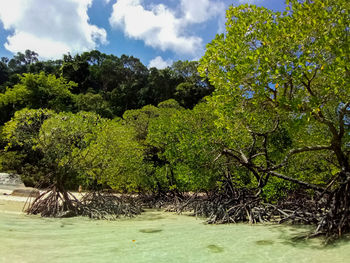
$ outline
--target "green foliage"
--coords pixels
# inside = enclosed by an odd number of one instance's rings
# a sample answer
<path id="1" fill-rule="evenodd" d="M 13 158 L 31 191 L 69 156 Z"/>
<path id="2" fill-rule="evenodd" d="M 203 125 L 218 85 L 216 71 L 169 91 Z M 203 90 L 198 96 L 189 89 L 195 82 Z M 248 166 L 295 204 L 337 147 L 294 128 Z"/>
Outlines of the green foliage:
<path id="1" fill-rule="evenodd" d="M 112 118 L 113 114 L 109 104 L 106 100 L 104 100 L 102 96 L 99 94 L 88 93 L 84 94 L 80 93 L 82 94 L 77 95 L 76 98 L 76 106 L 78 110 L 78 111 L 82 111 L 93 112 L 100 115 L 101 116 L 107 118 Z"/>
<path id="2" fill-rule="evenodd" d="M 133 130 L 125 126 L 118 120 L 114 120 L 103 122 L 98 128 L 98 134 L 91 144 L 85 149 L 82 152 L 84 159 L 80 161 L 80 165 L 84 165 L 87 167 L 86 172 L 87 175 L 101 184 L 105 184 L 118 191 L 131 192 L 141 190 L 139 189 L 146 190 L 149 184 L 146 172 L 147 170 L 147 166 L 143 161 L 143 148 L 135 139 L 135 134 Z"/>
<path id="3" fill-rule="evenodd" d="M 198 105 L 194 110 L 177 110 L 173 108 L 160 108 L 160 112 L 159 117 L 151 120 L 147 140 L 148 143 L 157 149 L 157 155 L 160 161 L 158 169 L 158 178 L 160 178 L 159 173 L 163 173 L 163 183 L 167 182 L 171 188 L 175 188 L 181 191 L 196 190 L 206 190 L 215 188 L 216 183 L 221 177 L 223 170 L 221 160 L 217 162 L 212 163 L 219 151 L 219 147 L 214 141 L 217 134 L 213 123 L 216 118 L 206 104 Z"/>
<path id="4" fill-rule="evenodd" d="M 344 20 L 348 11 L 346 7 L 346 1 L 327 1 L 327 5 L 331 7 L 331 12 L 325 12 L 326 5 L 324 1 L 315 1 L 315 3 L 299 3 L 295 1 L 290 1 L 293 10 L 282 15 L 263 8 L 252 6 L 231 7 L 228 11 L 227 31 L 225 35 L 219 35 L 208 47 L 207 52 L 201 61 L 200 71 L 204 76 L 208 76 L 220 92 L 234 92 L 241 97 L 246 96 L 255 106 L 259 103 L 270 104 L 279 108 L 286 108 L 296 113 L 311 113 L 321 107 L 334 106 L 334 102 L 347 102 L 349 98 L 348 85 L 345 80 L 346 73 L 345 62 L 349 50 L 349 45 L 345 38 L 347 27 Z M 302 84 L 313 78 L 310 88 Z M 308 23 L 301 23 L 309 16 Z M 291 81 L 294 87 L 291 91 Z M 338 90 L 341 85 L 342 91 Z"/>
<path id="5" fill-rule="evenodd" d="M 14 172 L 20 174 L 23 182 L 28 186 L 36 186 L 38 182 L 43 182 L 43 186 L 45 186 L 45 178 L 47 170 L 42 162 L 42 153 L 32 147 L 36 146 L 41 126 L 45 120 L 53 116 L 54 112 L 50 110 L 42 109 L 37 110 L 24 108 L 23 110 L 17 111 L 12 119 L 3 126 L 2 133 L 2 138 L 6 151 L 2 151 L 0 155 L 1 155 L 2 170 L 10 172 Z"/>
<path id="6" fill-rule="evenodd" d="M 23 159 L 25 158 L 25 155 L 18 153 L 20 152 L 14 151 L 8 152 L 1 150 L 0 153 L 0 171 L 2 171 L 10 173 L 17 173 L 19 172 L 19 168 L 21 167 L 23 163 Z"/>
<path id="7" fill-rule="evenodd" d="M 79 182 L 80 176 L 84 173 L 84 168 L 79 165 L 83 159 L 82 151 L 86 148 L 94 137 L 94 132 L 101 119 L 98 115 L 82 112 L 75 115 L 70 113 L 61 113 L 53 116 L 45 121 L 41 127 L 37 141 L 37 143 L 34 147 L 35 150 L 40 152 L 42 156 L 41 164 L 45 169 L 49 171 L 46 175 L 46 181 L 51 184 L 54 183 L 64 186 L 66 188 L 76 188 Z"/>
<path id="8" fill-rule="evenodd" d="M 173 99 L 170 99 L 163 101 L 158 104 L 158 107 L 161 108 L 175 109 L 179 110 L 183 109 L 177 101 Z"/>
<path id="9" fill-rule="evenodd" d="M 81 93 L 86 92 L 87 88 L 89 84 L 89 65 L 87 61 L 83 59 L 83 57 L 77 54 L 74 58 L 69 54 L 68 55 L 64 55 L 63 59 L 63 63 L 60 69 L 61 75 L 63 78 L 78 84 L 72 87 L 73 89 L 72 88 L 73 93 L 77 94 Z"/>
<path id="10" fill-rule="evenodd" d="M 202 79 L 199 74 L 197 70 L 198 62 L 194 61 L 178 61 L 174 62 L 171 68 L 176 76 L 183 81 L 177 86 L 174 94 L 176 99 L 183 107 L 188 108 L 192 108 L 204 97 L 211 94 L 214 89 L 209 83 L 206 79 Z"/>
<path id="11" fill-rule="evenodd" d="M 163 101 L 170 99 L 175 99 L 184 107 L 191 108 L 203 97 L 211 93 L 213 88 L 206 80 L 202 80 L 197 71 L 198 62 L 178 61 L 170 67 L 160 70 L 154 68 L 148 69 L 135 57 L 123 55 L 119 57 L 105 54 L 95 50 L 72 56 L 68 54 L 61 59 L 53 61 L 39 61 L 37 53 L 28 50 L 24 53 L 19 53 L 11 59 L 1 57 L 0 68 L 0 123 L 6 122 L 15 111 L 24 107 L 31 108 L 48 108 L 58 111 L 76 111 L 74 101 L 78 110 L 91 111 L 99 114 L 104 117 L 110 118 L 123 115 L 126 110 L 137 109 L 149 104 L 156 105 Z M 73 101 L 74 96 L 65 94 L 64 89 L 45 88 L 47 85 L 57 87 L 65 84 L 69 86 L 69 92 L 79 96 Z M 53 96 L 59 100 L 50 102 Z M 48 82 L 41 74 L 47 75 Z M 53 81 L 54 76 L 60 83 Z"/>
<path id="12" fill-rule="evenodd" d="M 164 150 L 158 145 L 154 145 L 149 139 L 150 126 L 154 121 L 162 119 L 163 120 L 169 120 L 174 113 L 183 109 L 175 100 L 171 99 L 166 101 L 159 103 L 158 108 L 152 105 L 148 105 L 138 110 L 129 110 L 124 113 L 123 117 L 125 125 L 135 131 L 135 139 L 144 146 L 144 160 L 147 165 L 148 175 L 147 179 L 148 183 L 148 189 L 153 190 L 163 191 L 175 186 L 174 178 L 172 178 L 173 171 L 168 162 L 165 158 L 162 158 L 161 153 Z M 164 127 L 162 126 L 158 128 Z"/>
<path id="13" fill-rule="evenodd" d="M 147 80 L 147 84 L 139 91 L 140 101 L 143 105 L 149 104 L 156 105 L 161 102 L 169 99 L 174 97 L 175 88 L 182 80 L 173 74 L 173 71 L 169 68 L 159 70 L 155 68 L 150 68 Z"/>
<path id="14" fill-rule="evenodd" d="M 267 202 L 271 202 L 273 203 L 289 196 L 287 195 L 291 193 L 293 189 L 298 189 L 298 186 L 282 179 L 276 178 L 271 178 L 268 183 L 264 188 L 264 190 L 262 194 L 262 196 Z"/>
<path id="15" fill-rule="evenodd" d="M 43 72 L 38 74 L 24 73 L 20 78 L 20 83 L 16 84 L 13 88 L 7 88 L 5 92 L 0 94 L 0 109 L 5 109 L 9 106 L 13 109 L 20 109 L 25 107 L 33 109 L 44 108 L 48 108 L 58 112 L 71 110 L 73 105 L 73 96 L 70 91 L 76 84 L 72 82 L 68 82 L 62 78 L 57 78 L 53 75 L 47 75 Z M 8 116 L 4 116 L 4 119 Z"/>
<path id="16" fill-rule="evenodd" d="M 36 144 L 41 126 L 45 120 L 49 118 L 54 115 L 54 111 L 43 109 L 39 109 L 37 110 L 25 108 L 16 112 L 14 116 L 10 121 L 5 124 L 3 129 L 4 139 L 7 143 L 7 148 L 19 147 L 27 151 L 32 149 L 35 144 Z"/>
<path id="17" fill-rule="evenodd" d="M 186 106 L 189 108 L 193 107 L 198 101 L 199 99 L 197 98 L 202 98 L 201 89 L 198 89 L 194 83 L 184 82 L 183 82 L 176 87 L 175 96 L 181 105 Z"/>
<path id="18" fill-rule="evenodd" d="M 144 154 L 144 149 L 135 139 L 136 134 L 132 127 L 123 125 L 120 120 L 116 119 L 112 121 L 104 119 L 98 115 L 86 112 L 80 112 L 76 114 L 68 113 L 57 114 L 49 110 L 41 110 L 24 109 L 17 112 L 13 118 L 5 126 L 3 130 L 3 139 L 7 144 L 7 152 L 1 152 L 0 165 L 5 171 L 15 171 L 21 174 L 24 181 L 27 185 L 35 186 L 39 183 L 43 186 L 55 183 L 61 187 L 72 189 L 77 189 L 78 184 L 83 184 L 87 187 L 96 187 L 96 182 L 120 191 L 133 191 L 149 189 L 152 185 L 146 175 L 146 171 L 150 169 L 149 165 L 143 162 Z"/>
<path id="19" fill-rule="evenodd" d="M 130 110 L 126 111 L 123 115 L 123 118 L 127 126 L 129 126 L 133 128 L 136 132 L 136 139 L 142 141 L 146 139 L 148 132 L 148 128 L 150 120 L 159 116 L 159 109 L 156 107 L 151 105 L 147 105 L 140 109 L 134 110 Z"/>
<path id="20" fill-rule="evenodd" d="M 7 81 L 9 80 L 9 70 L 6 63 L 6 59 L 5 58 L 0 61 L 0 92 L 3 92 L 3 84 Z"/>
<path id="21" fill-rule="evenodd" d="M 288 149 L 332 145 L 332 152 L 328 150 L 327 158 L 333 159 L 337 157 L 339 165 L 348 169 L 344 149 L 348 135 L 344 131 L 344 113 L 348 111 L 350 96 L 349 72 L 346 66 L 349 62 L 350 47 L 348 37 L 349 4 L 347 0 L 309 1 L 292 0 L 287 2 L 289 6 L 284 13 L 274 12 L 265 8 L 252 5 L 244 5 L 237 7 L 230 7 L 227 12 L 226 33 L 217 36 L 207 47 L 206 53 L 200 62 L 199 71 L 203 77 L 208 77 L 211 83 L 216 89 L 214 96 L 209 99 L 218 117 L 217 126 L 226 130 L 232 140 L 226 146 L 250 157 L 258 153 L 261 155 L 251 159 L 249 165 L 266 169 L 272 163 L 280 163 L 285 156 Z M 300 162 L 289 162 L 290 166 L 294 166 L 292 175 L 307 181 L 314 181 L 303 172 L 296 173 L 297 168 L 302 169 Z M 317 168 L 322 160 L 315 158 L 308 158 L 312 163 L 313 174 L 317 174 Z M 321 153 L 311 151 L 304 155 L 322 156 Z M 261 134 L 269 137 L 265 142 Z M 255 152 L 250 151 L 254 148 Z"/>

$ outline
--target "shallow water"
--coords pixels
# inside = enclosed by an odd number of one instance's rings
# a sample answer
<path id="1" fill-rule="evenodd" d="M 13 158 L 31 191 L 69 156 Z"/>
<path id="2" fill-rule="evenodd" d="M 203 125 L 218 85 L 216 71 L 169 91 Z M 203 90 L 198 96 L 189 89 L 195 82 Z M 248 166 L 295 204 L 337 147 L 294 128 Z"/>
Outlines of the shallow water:
<path id="1" fill-rule="evenodd" d="M 117 221 L 95 221 L 84 218 L 50 219 L 11 213 L 0 212 L 0 262 L 84 262 L 170 262 L 247 262 L 252 263 L 267 262 L 282 263 L 297 262 L 315 262 L 319 263 L 328 262 L 339 263 L 350 262 L 350 241 L 344 240 L 331 247 L 323 247 L 321 240 L 294 241 L 293 237 L 297 236 L 306 231 L 306 228 L 295 228 L 287 226 L 268 226 L 239 224 L 235 225 L 205 225 L 202 220 L 183 215 L 179 215 L 153 210 L 133 219 L 125 219 Z"/>

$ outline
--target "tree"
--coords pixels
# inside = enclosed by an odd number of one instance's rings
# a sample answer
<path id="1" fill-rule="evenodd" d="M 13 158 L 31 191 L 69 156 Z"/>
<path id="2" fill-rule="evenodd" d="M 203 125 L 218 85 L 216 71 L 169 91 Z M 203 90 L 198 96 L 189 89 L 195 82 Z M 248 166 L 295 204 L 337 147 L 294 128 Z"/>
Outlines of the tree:
<path id="1" fill-rule="evenodd" d="M 201 59 L 199 69 L 203 77 L 208 77 L 216 89 L 214 96 L 210 99 L 211 103 L 217 106 L 217 113 L 220 121 L 219 126 L 226 127 L 232 141 L 223 153 L 231 158 L 254 174 L 260 188 L 266 185 L 270 176 L 279 177 L 318 191 L 328 192 L 332 189 L 328 211 L 319 222 L 318 233 L 326 233 L 330 236 L 339 236 L 350 231 L 350 212 L 344 205 L 350 200 L 348 188 L 350 184 L 349 155 L 348 146 L 349 134 L 345 132 L 350 108 L 349 60 L 350 48 L 348 39 L 349 31 L 349 4 L 347 0 L 307 1 L 287 0 L 288 7 L 283 14 L 250 5 L 229 8 L 227 12 L 226 33 L 217 36 L 207 47 L 205 56 Z M 326 189 L 299 180 L 292 175 L 285 176 L 283 172 L 292 157 L 302 153 L 315 154 L 324 153 L 337 162 L 332 165 L 337 171 L 337 176 Z M 280 132 L 281 128 L 287 130 L 292 140 L 290 146 L 276 154 L 270 148 L 271 137 Z"/>
<path id="2" fill-rule="evenodd" d="M 35 148 L 39 136 L 39 132 L 44 121 L 55 114 L 53 111 L 45 109 L 39 109 L 37 110 L 24 108 L 24 109 L 17 111 L 11 119 L 3 127 L 1 134 L 5 143 L 5 150 L 0 154 L 2 155 L 1 160 L 2 164 L 4 170 L 13 171 L 21 175 L 21 178 L 25 185 L 34 187 L 41 185 L 42 187 L 47 186 L 45 178 L 48 171 L 42 161 L 43 157 L 42 152 L 36 149 Z"/>
<path id="3" fill-rule="evenodd" d="M 69 188 L 69 185 L 76 186 L 76 182 L 84 171 L 80 166 L 80 164 L 84 158 L 82 151 L 87 148 L 96 135 L 97 127 L 103 120 L 96 114 L 84 112 L 80 112 L 76 114 L 68 113 L 58 114 L 46 120 L 41 127 L 38 140 L 35 148 L 41 150 L 48 165 L 52 167 L 52 183 L 58 184 L 60 187 Z"/>
<path id="4" fill-rule="evenodd" d="M 196 84 L 188 82 L 183 82 L 178 85 L 174 94 L 177 101 L 183 106 L 187 108 L 193 108 L 204 96 L 204 95 L 208 90 L 202 87 L 198 87 Z M 205 95 L 209 95 L 209 93 Z"/>
<path id="5" fill-rule="evenodd" d="M 17 147 L 21 147 L 27 150 L 31 149 L 36 145 L 38 138 L 39 132 L 44 121 L 54 115 L 53 110 L 41 109 L 37 109 L 39 110 L 24 108 L 23 110 L 17 111 L 12 119 L 4 125 L 3 131 L 2 131 L 8 144 L 7 146 L 8 148 Z"/>
<path id="6" fill-rule="evenodd" d="M 175 89 L 177 85 L 181 83 L 182 79 L 175 75 L 173 71 L 169 68 L 159 70 L 156 68 L 150 68 L 149 71 L 147 82 L 145 86 L 140 89 L 139 94 L 140 101 L 140 105 L 145 105 L 149 104 L 156 105 L 161 102 L 169 99 L 174 98 Z"/>
<path id="7" fill-rule="evenodd" d="M 62 60 L 59 59 L 57 60 L 37 61 L 37 62 L 30 64 L 28 67 L 27 73 L 39 74 L 39 73 L 43 71 L 44 72 L 47 74 L 51 74 L 57 76 L 55 77 L 59 77 L 60 73 L 60 69 L 62 66 Z"/>
<path id="8" fill-rule="evenodd" d="M 176 78 L 181 79 L 181 83 L 177 85 L 176 90 L 174 94 L 176 99 L 183 107 L 188 108 L 193 108 L 202 98 L 211 94 L 214 90 L 206 78 L 202 78 L 197 71 L 198 63 L 197 61 L 175 61 L 171 67 L 172 71 L 173 71 Z"/>
<path id="9" fill-rule="evenodd" d="M 149 119 L 148 124 L 146 138 L 145 142 L 149 149 L 149 159 L 153 164 L 154 167 L 153 176 L 158 195 L 165 194 L 169 192 L 174 195 L 175 198 L 179 197 L 180 192 L 184 190 L 183 184 L 178 181 L 174 172 L 175 166 L 164 152 L 174 150 L 174 141 L 177 141 L 173 134 L 169 133 L 172 127 L 172 118 L 178 113 L 182 112 L 184 110 L 175 100 L 172 99 L 159 103 L 158 110 L 156 118 Z"/>
<path id="10" fill-rule="evenodd" d="M 76 97 L 76 106 L 79 112 L 80 111 L 84 111 L 93 112 L 98 114 L 102 117 L 108 118 L 112 118 L 113 116 L 112 109 L 111 111 L 110 106 L 108 102 L 103 99 L 102 95 L 98 94 L 94 94 L 89 92 L 85 94 L 78 94 Z"/>
<path id="11" fill-rule="evenodd" d="M 47 75 L 43 72 L 38 74 L 24 73 L 20 78 L 20 83 L 16 84 L 13 88 L 7 88 L 5 92 L 0 94 L 0 108 L 5 110 L 6 109 L 11 108 L 12 112 L 2 117 L 2 121 L 7 121 L 9 117 L 13 114 L 13 110 L 20 109 L 25 107 L 33 109 L 44 108 L 48 108 L 58 112 L 71 110 L 74 103 L 71 89 L 77 85 L 72 82 L 68 82 L 63 78 L 57 78 L 53 75 Z"/>
<path id="12" fill-rule="evenodd" d="M 9 80 L 9 70 L 6 62 L 8 59 L 4 57 L 3 57 L 0 62 L 0 92 L 3 92 L 2 87 L 5 82 Z"/>
<path id="13" fill-rule="evenodd" d="M 137 140 L 142 142 L 142 143 L 146 140 L 148 132 L 149 124 L 151 120 L 159 116 L 159 109 L 156 107 L 151 105 L 147 105 L 140 109 L 124 111 L 126 112 L 122 115 L 126 125 L 131 127 L 135 130 L 136 134 L 135 136 Z"/>
<path id="14" fill-rule="evenodd" d="M 89 75 L 90 77 L 89 69 L 89 65 L 87 61 L 82 58 L 83 57 L 77 54 L 74 58 L 73 58 L 69 53 L 68 55 L 64 55 L 63 60 L 63 62 L 61 68 L 60 67 L 61 76 L 67 80 L 70 81 L 77 83 L 78 84 L 72 88 L 75 88 L 71 91 L 75 94 L 83 93 L 86 92 L 89 87 Z"/>
<path id="15" fill-rule="evenodd" d="M 159 198 L 169 191 L 171 185 L 173 186 L 172 190 L 174 190 L 176 186 L 173 175 L 173 171 L 169 164 L 168 160 L 161 154 L 164 150 L 163 144 L 166 140 L 164 132 L 170 128 L 170 121 L 173 114 L 184 109 L 174 100 L 172 99 L 159 103 L 158 107 L 150 105 L 144 106 L 143 108 L 135 110 L 129 110 L 124 113 L 123 118 L 126 127 L 135 131 L 134 139 L 144 147 L 144 155 L 143 159 L 145 163 L 147 163 L 148 174 L 147 179 L 148 185 L 147 190 L 151 190 L 157 193 Z M 155 130 L 159 131 L 158 138 L 160 140 L 164 139 L 165 140 L 158 144 L 154 143 L 155 137 Z"/>
<path id="16" fill-rule="evenodd" d="M 82 152 L 84 159 L 80 162 L 89 169 L 85 171 L 91 178 L 101 184 L 107 185 L 113 189 L 122 192 L 133 192 L 142 190 L 145 191 L 149 186 L 147 175 L 147 166 L 144 162 L 144 148 L 139 142 L 135 140 L 135 131 L 129 127 L 124 126 L 120 120 L 114 119 L 103 123 L 99 128 L 96 139 Z"/>
<path id="17" fill-rule="evenodd" d="M 24 54 L 20 52 L 16 52 L 18 53 L 10 60 L 9 59 L 8 66 L 12 73 L 21 74 L 27 72 L 29 66 L 37 62 L 38 62 L 38 54 L 35 52 L 30 50 L 26 50 Z"/>
<path id="18" fill-rule="evenodd" d="M 221 145 L 216 142 L 220 139 L 214 123 L 216 117 L 209 106 L 203 103 L 198 105 L 192 110 L 185 110 L 182 108 L 164 108 L 159 105 L 160 111 L 159 117 L 151 120 L 147 138 L 147 142 L 157 149 L 158 159 L 163 161 L 159 163 L 159 171 L 165 174 L 163 181 L 168 181 L 168 187 L 182 192 L 189 191 L 210 191 L 219 189 L 218 184 L 225 172 L 225 160 L 221 159 L 213 163 L 213 159 L 220 153 Z"/>
<path id="19" fill-rule="evenodd" d="M 143 147 L 135 139 L 134 130 L 122 125 L 121 120 L 107 120 L 94 113 L 80 112 L 76 114 L 68 113 L 62 113 L 56 114 L 52 111 L 46 110 L 34 110 L 24 109 L 17 112 L 12 120 L 5 125 L 3 134 L 8 146 L 4 156 L 12 159 L 4 163 L 1 153 L 0 165 L 12 163 L 18 165 L 17 171 L 21 173 L 25 180 L 34 183 L 36 187 L 45 188 L 44 192 L 30 204 L 27 210 L 28 214 L 40 214 L 44 216 L 66 216 L 83 215 L 96 218 L 115 218 L 122 214 L 128 216 L 139 214 L 141 210 L 134 203 L 110 194 L 92 192 L 86 195 L 80 201 L 68 191 L 79 187 L 77 185 L 84 185 L 87 190 L 99 190 L 103 188 L 110 188 L 120 191 L 135 191 L 141 189 L 145 189 L 149 186 L 146 174 L 147 166 L 143 161 Z M 17 158 L 12 158 L 14 153 Z M 32 172 L 29 176 L 26 172 Z"/>
<path id="20" fill-rule="evenodd" d="M 97 115 L 92 113 L 81 112 L 77 114 L 67 113 L 62 113 L 55 115 L 44 121 L 40 129 L 39 135 L 34 149 L 40 151 L 43 157 L 42 164 L 48 172 L 45 179 L 49 186 L 45 193 L 36 198 L 30 205 L 27 212 L 31 214 L 40 214 L 43 216 L 60 216 L 64 213 L 70 213 L 77 215 L 83 212 L 81 205 L 77 198 L 68 191 L 70 189 L 77 189 L 77 185 L 87 179 L 84 175 L 88 168 L 85 164 L 84 160 L 87 155 L 86 149 L 96 137 L 97 128 L 103 120 Z"/>

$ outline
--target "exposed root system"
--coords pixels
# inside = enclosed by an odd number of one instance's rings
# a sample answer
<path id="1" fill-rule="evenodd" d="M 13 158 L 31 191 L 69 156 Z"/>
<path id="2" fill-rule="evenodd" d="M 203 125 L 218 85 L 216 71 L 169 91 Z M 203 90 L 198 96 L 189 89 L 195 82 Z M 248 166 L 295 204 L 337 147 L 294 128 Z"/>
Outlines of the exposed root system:
<path id="1" fill-rule="evenodd" d="M 115 194 L 107 192 L 89 192 L 81 199 L 82 207 L 82 215 L 85 216 L 96 219 L 105 219 L 112 220 L 117 218 L 121 216 L 128 217 L 133 217 L 137 215 L 141 214 L 142 210 L 141 206 L 131 197 L 127 196 L 116 196 Z"/>
<path id="2" fill-rule="evenodd" d="M 326 235 L 329 241 L 335 240 L 345 234 L 350 232 L 350 182 L 348 181 L 340 185 L 341 186 L 332 193 L 327 204 L 328 209 L 319 222 L 316 230 L 314 236 L 322 235 Z"/>
<path id="3" fill-rule="evenodd" d="M 240 222 L 257 223 L 273 222 L 276 223 L 283 223 L 287 222 L 293 224 L 316 224 L 321 220 L 325 210 L 324 206 L 314 200 L 299 196 L 293 196 L 277 204 L 264 203 L 262 199 L 254 194 L 254 192 L 244 189 L 236 189 L 232 195 L 218 192 L 206 195 L 192 195 L 187 197 L 184 201 L 171 204 L 167 203 L 167 209 L 173 211 L 180 213 L 185 212 L 192 212 L 194 216 L 205 217 L 209 224 L 240 223 Z"/>
<path id="4" fill-rule="evenodd" d="M 62 217 L 75 216 L 81 214 L 81 208 L 79 200 L 72 194 L 55 185 L 53 185 L 38 196 L 33 202 L 29 204 L 26 210 L 27 214 L 39 214 L 44 217 Z"/>
<path id="5" fill-rule="evenodd" d="M 194 216 L 205 217 L 209 224 L 237 223 L 241 222 L 256 223 L 272 222 L 277 223 L 308 224 L 317 225 L 316 230 L 307 237 L 326 236 L 328 241 L 336 239 L 346 233 L 350 232 L 350 184 L 348 180 L 330 194 L 322 195 L 318 198 L 312 200 L 308 194 L 295 193 L 276 204 L 264 203 L 261 197 L 252 190 L 231 188 L 231 190 L 206 194 L 181 194 L 169 193 L 161 195 L 139 195 L 135 196 L 117 195 L 113 193 L 100 191 L 88 192 L 79 200 L 72 194 L 55 185 L 42 193 L 32 202 L 26 210 L 28 214 L 40 214 L 45 217 L 56 217 L 87 216 L 94 219 L 102 219 L 113 220 L 121 216 L 132 217 L 142 213 L 142 207 L 159 208 L 178 213 L 191 212 Z"/>
<path id="6" fill-rule="evenodd" d="M 80 200 L 71 193 L 60 188 L 55 185 L 53 185 L 41 194 L 31 203 L 29 203 L 26 210 L 27 214 L 39 214 L 44 217 L 61 217 L 84 216 L 96 219 L 105 219 L 112 220 L 121 216 L 132 217 L 141 213 L 142 212 L 141 205 L 138 205 L 131 197 L 123 196 L 117 196 L 114 194 L 107 192 L 89 192 L 83 196 Z"/>

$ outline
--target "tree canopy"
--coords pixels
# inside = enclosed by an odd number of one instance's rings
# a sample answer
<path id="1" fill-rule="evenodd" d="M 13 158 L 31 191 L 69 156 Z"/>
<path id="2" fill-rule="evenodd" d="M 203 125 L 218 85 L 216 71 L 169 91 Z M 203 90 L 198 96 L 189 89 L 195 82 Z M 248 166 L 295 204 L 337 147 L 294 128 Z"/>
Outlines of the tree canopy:
<path id="1" fill-rule="evenodd" d="M 347 116 L 350 110 L 350 102 L 349 70 L 347 66 L 349 61 L 349 1 L 304 1 L 290 0 L 286 11 L 281 13 L 250 5 L 229 8 L 227 12 L 226 33 L 217 36 L 207 47 L 206 53 L 200 62 L 199 70 L 203 76 L 207 77 L 216 89 L 209 102 L 215 106 L 219 120 L 218 125 L 225 128 L 230 135 L 231 141 L 223 152 L 238 164 L 243 166 L 253 174 L 260 188 L 266 185 L 270 176 L 276 176 L 318 190 L 322 188 L 308 184 L 309 178 L 302 176 L 303 182 L 298 180 L 298 169 L 304 169 L 297 161 L 298 168 L 290 168 L 294 155 L 305 153 L 319 157 L 307 159 L 313 161 L 313 168 L 325 166 L 322 162 L 328 162 L 337 175 L 338 188 L 350 178 L 348 145 L 349 139 Z M 341 212 L 339 207 L 335 207 L 336 213 L 342 213 L 341 217 L 343 221 L 348 220 L 349 214 Z M 336 231 L 340 233 L 349 227 L 348 223 L 343 223 Z M 319 180 L 326 185 L 326 177 Z M 295 172 L 285 177 L 284 172 Z"/>

